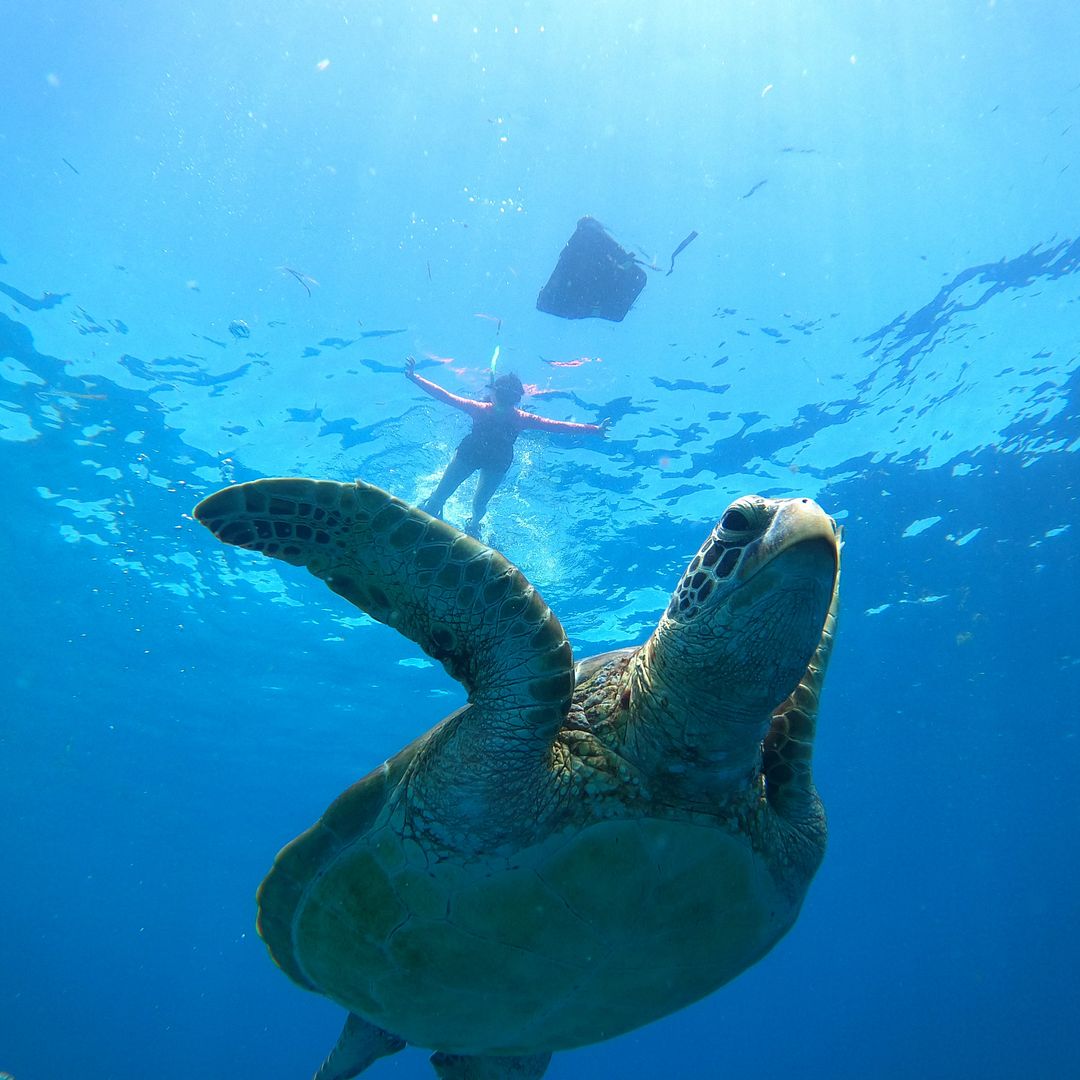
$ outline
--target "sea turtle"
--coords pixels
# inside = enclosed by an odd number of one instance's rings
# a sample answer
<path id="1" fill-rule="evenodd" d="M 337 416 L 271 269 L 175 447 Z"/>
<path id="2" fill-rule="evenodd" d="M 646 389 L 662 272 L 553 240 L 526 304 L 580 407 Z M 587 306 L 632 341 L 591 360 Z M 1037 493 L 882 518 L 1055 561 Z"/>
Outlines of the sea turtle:
<path id="1" fill-rule="evenodd" d="M 552 1052 L 617 1036 L 699 999 L 762 958 L 792 925 L 823 854 L 827 828 L 809 770 L 818 701 L 835 625 L 840 542 L 837 525 L 812 500 L 746 496 L 729 505 L 686 571 L 648 641 L 576 663 L 561 624 L 521 572 L 495 550 L 367 483 L 281 478 L 229 486 L 200 502 L 193 514 L 222 541 L 304 567 L 351 603 L 419 644 L 465 686 L 469 701 L 342 794 L 317 823 L 281 851 L 258 892 L 258 928 L 275 962 L 296 982 L 341 1004 L 350 1015 L 316 1080 L 346 1080 L 409 1043 L 435 1050 L 431 1063 L 444 1080 L 541 1077 Z M 408 702 L 381 702 L 380 710 L 412 710 Z"/>

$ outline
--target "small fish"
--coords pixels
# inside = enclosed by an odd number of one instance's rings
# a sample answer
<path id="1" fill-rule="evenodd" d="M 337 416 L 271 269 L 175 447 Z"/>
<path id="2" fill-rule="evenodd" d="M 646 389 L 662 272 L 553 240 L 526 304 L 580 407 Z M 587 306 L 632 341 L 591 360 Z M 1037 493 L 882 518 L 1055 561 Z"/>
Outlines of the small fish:
<path id="1" fill-rule="evenodd" d="M 77 175 L 80 175 L 79 170 L 66 158 L 62 157 L 62 161 L 71 169 L 71 171 Z"/>
<path id="2" fill-rule="evenodd" d="M 474 317 L 484 319 L 496 323 L 496 329 L 497 335 L 501 330 L 501 318 L 485 313 L 474 313 Z"/>
<path id="3" fill-rule="evenodd" d="M 670 267 L 665 276 L 669 276 L 673 271 L 676 256 L 681 252 L 699 235 L 697 231 L 691 231 L 689 235 L 679 243 L 673 252 L 670 258 Z"/>
<path id="4" fill-rule="evenodd" d="M 750 197 L 768 182 L 766 178 L 758 182 L 749 189 L 745 194 L 741 196 L 741 199 L 746 199 Z"/>
<path id="5" fill-rule="evenodd" d="M 293 276 L 305 289 L 309 297 L 312 295 L 311 286 L 313 285 L 318 286 L 319 284 L 315 279 L 292 268 L 287 266 L 281 266 L 280 270 Z"/>
<path id="6" fill-rule="evenodd" d="M 49 389 L 36 391 L 39 396 L 60 397 L 64 397 L 82 400 L 107 400 L 107 395 L 103 394 L 81 393 L 63 390 L 50 390 Z M 0 1074 L 0 1080 L 3 1080 L 3 1074 Z"/>

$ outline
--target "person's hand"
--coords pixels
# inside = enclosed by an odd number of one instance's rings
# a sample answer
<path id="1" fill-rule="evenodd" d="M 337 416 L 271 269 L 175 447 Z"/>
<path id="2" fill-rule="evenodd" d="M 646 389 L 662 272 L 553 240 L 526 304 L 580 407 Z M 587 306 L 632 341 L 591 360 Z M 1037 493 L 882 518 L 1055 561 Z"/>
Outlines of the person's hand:
<path id="1" fill-rule="evenodd" d="M 600 434 L 605 438 L 612 424 L 612 422 L 610 417 L 601 420 L 599 424 Z"/>
<path id="2" fill-rule="evenodd" d="M 416 363 L 414 357 L 408 356 L 405 362 L 405 372 L 406 377 L 411 377 L 415 371 L 415 365 Z"/>

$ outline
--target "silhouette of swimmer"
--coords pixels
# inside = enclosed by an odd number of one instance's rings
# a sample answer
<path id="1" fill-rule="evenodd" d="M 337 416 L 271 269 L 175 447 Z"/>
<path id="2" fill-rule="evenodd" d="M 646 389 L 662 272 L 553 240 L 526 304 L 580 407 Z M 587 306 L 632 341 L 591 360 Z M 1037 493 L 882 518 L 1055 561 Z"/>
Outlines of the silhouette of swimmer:
<path id="1" fill-rule="evenodd" d="M 605 435 L 610 422 L 607 418 L 599 424 L 583 424 L 550 419 L 524 411 L 517 407 L 525 391 L 520 380 L 514 373 L 505 374 L 494 380 L 489 392 L 490 400 L 481 401 L 455 395 L 415 373 L 415 358 L 408 357 L 405 366 L 406 377 L 434 398 L 461 410 L 472 418 L 472 429 L 459 444 L 436 489 L 422 505 L 422 509 L 435 516 L 441 516 L 445 502 L 469 476 L 479 470 L 479 477 L 473 501 L 471 518 L 466 528 L 467 533 L 475 537 L 490 500 L 512 463 L 514 443 L 523 429 L 557 433 Z"/>

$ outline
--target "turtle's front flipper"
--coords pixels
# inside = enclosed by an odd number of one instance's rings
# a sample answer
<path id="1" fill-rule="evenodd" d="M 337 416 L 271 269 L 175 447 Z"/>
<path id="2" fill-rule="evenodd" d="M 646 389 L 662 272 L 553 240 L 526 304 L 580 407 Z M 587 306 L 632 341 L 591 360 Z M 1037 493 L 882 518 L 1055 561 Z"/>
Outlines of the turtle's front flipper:
<path id="1" fill-rule="evenodd" d="M 547 1054 L 509 1057 L 479 1057 L 435 1052 L 430 1059 L 439 1080 L 540 1080 L 546 1071 L 551 1055 Z"/>
<path id="2" fill-rule="evenodd" d="M 404 1040 L 350 1013 L 336 1045 L 315 1075 L 314 1080 L 352 1080 L 380 1057 L 392 1054 L 402 1049 L 406 1044 Z"/>
<path id="3" fill-rule="evenodd" d="M 418 643 L 464 685 L 483 715 L 506 717 L 513 725 L 512 738 L 517 749 L 547 749 L 568 709 L 574 685 L 572 652 L 560 623 L 524 576 L 497 552 L 372 485 L 290 478 L 261 480 L 226 488 L 204 499 L 192 513 L 222 541 L 305 567 L 360 609 Z"/>

